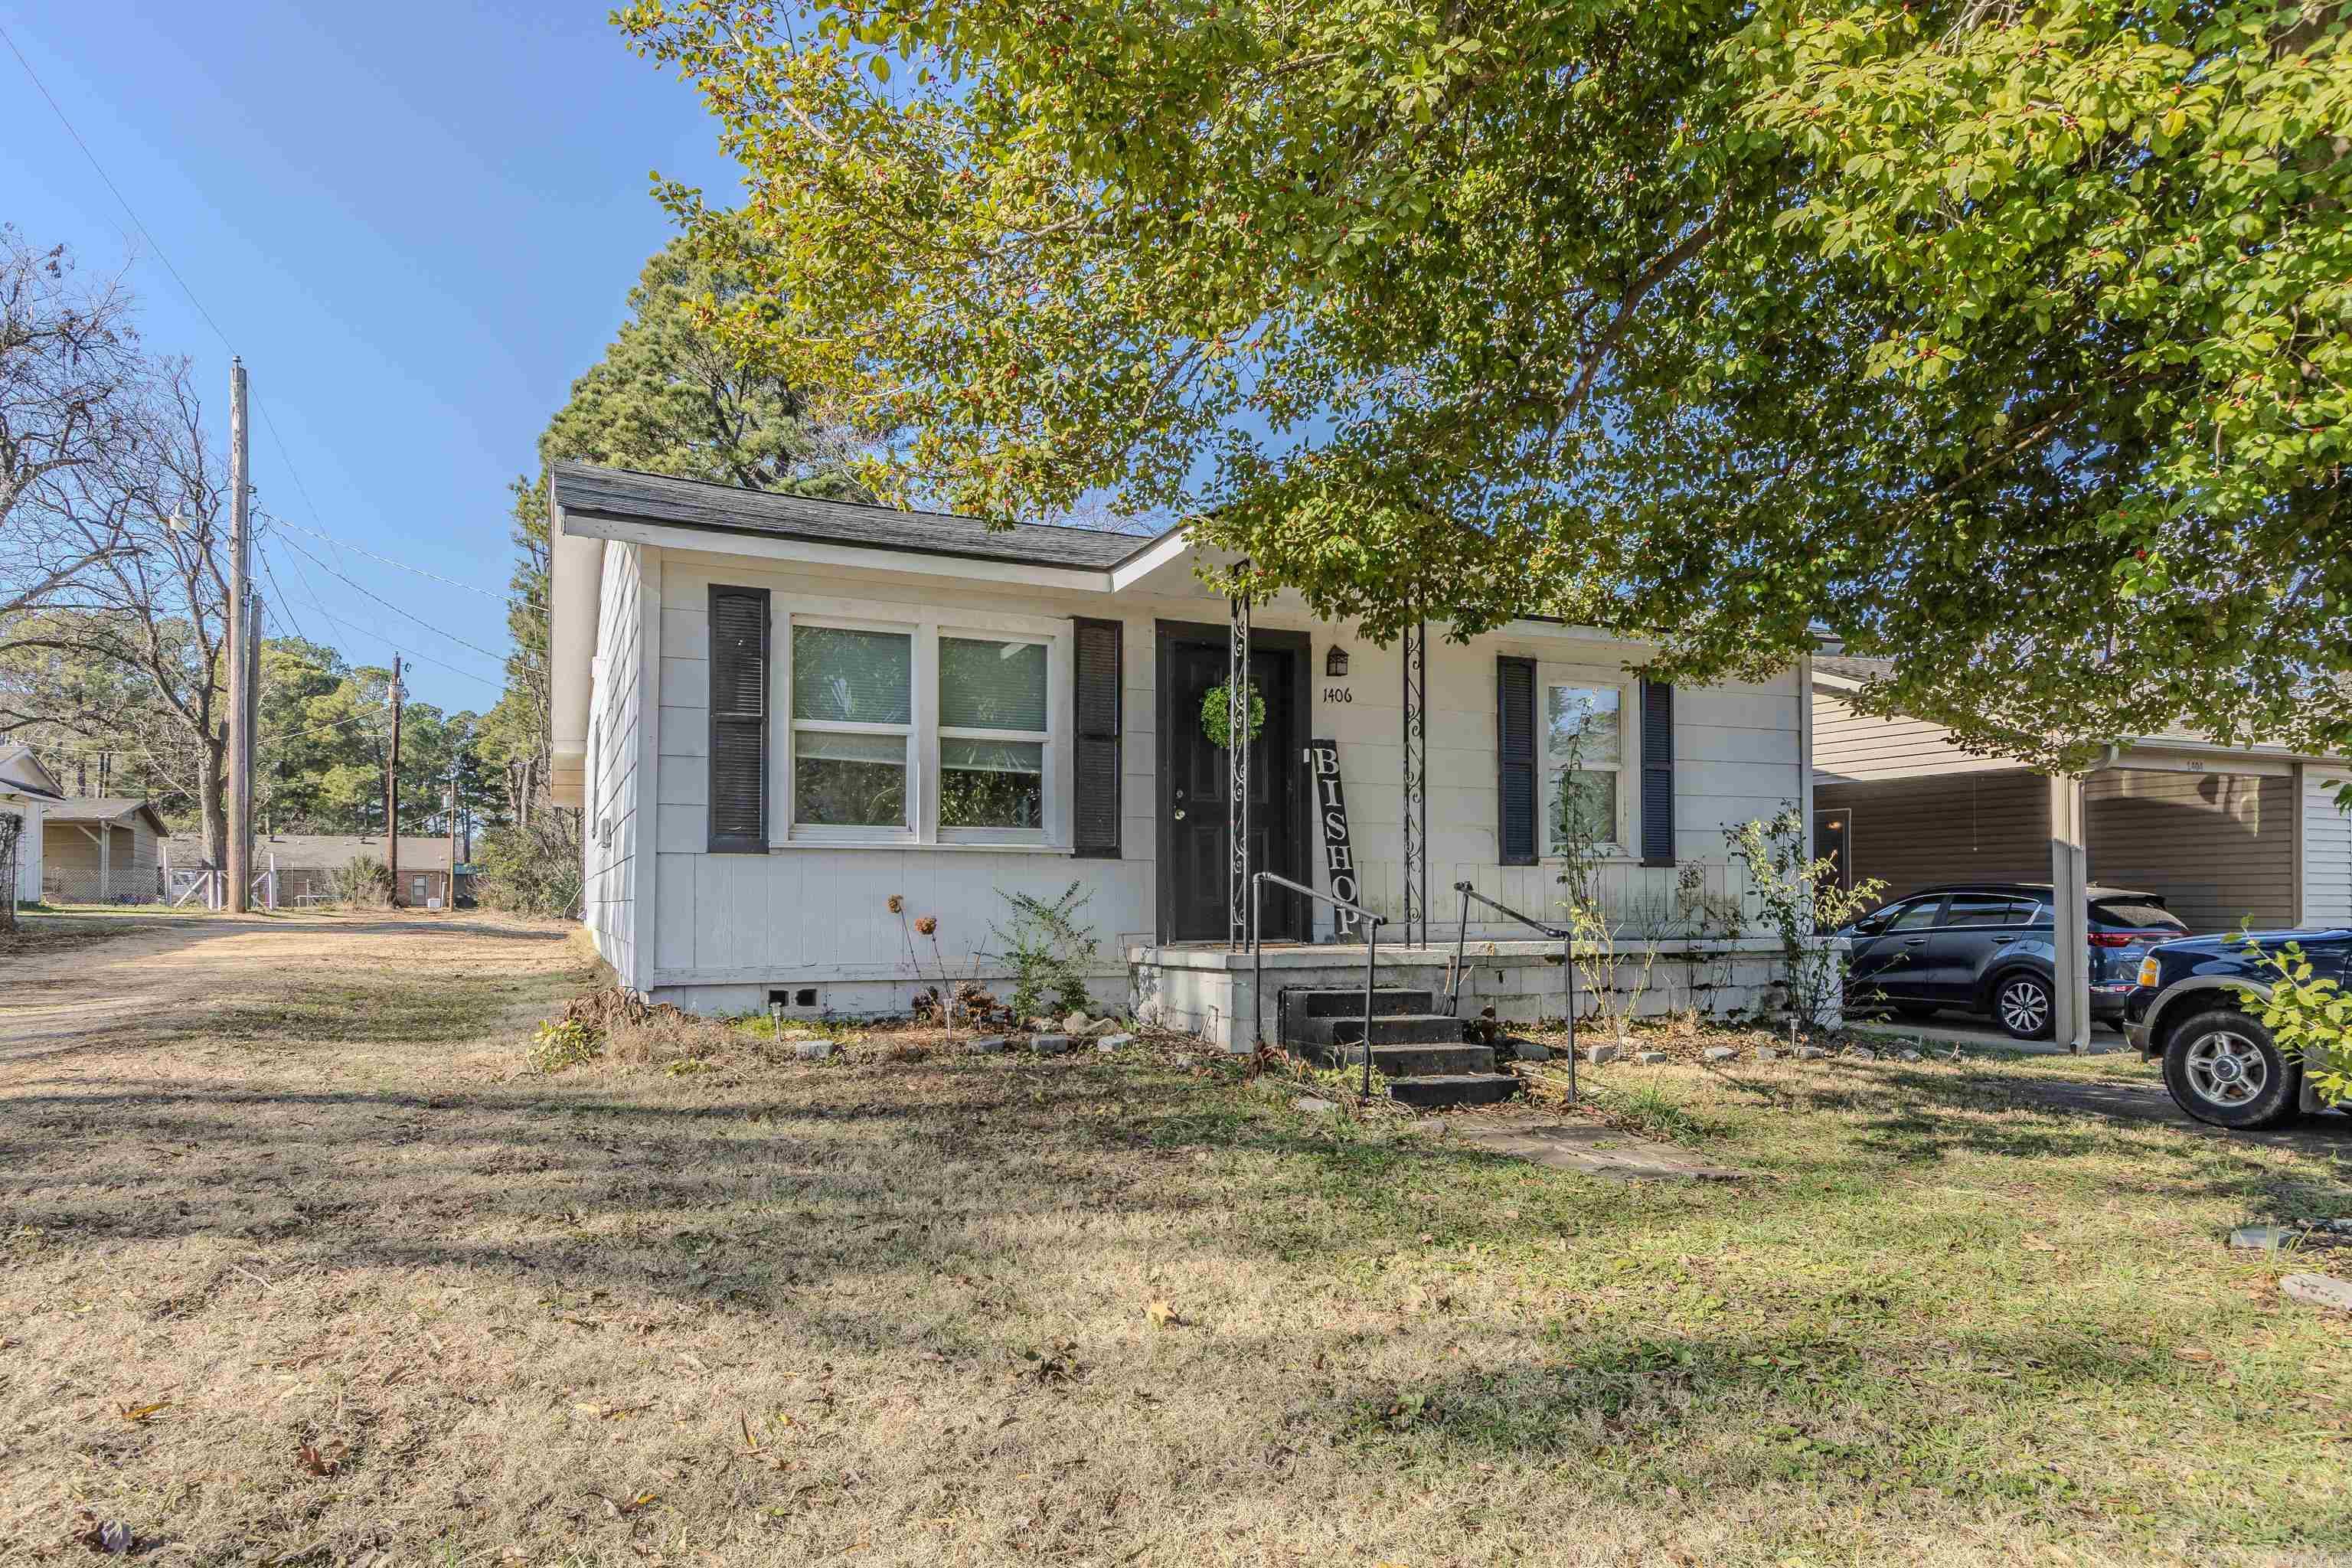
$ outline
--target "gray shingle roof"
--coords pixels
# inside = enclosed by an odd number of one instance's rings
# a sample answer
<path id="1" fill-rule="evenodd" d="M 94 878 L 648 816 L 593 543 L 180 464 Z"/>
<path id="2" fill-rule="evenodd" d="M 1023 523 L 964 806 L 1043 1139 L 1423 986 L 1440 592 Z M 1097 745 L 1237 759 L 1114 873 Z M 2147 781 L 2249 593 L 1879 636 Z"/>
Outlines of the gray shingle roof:
<path id="1" fill-rule="evenodd" d="M 1893 659 L 1862 658 L 1843 656 L 1816 656 L 1812 661 L 1813 671 L 1857 681 L 1864 681 L 1890 675 L 1895 668 Z"/>
<path id="2" fill-rule="evenodd" d="M 996 531 L 979 519 L 802 497 L 605 468 L 566 459 L 550 466 L 555 499 L 567 513 L 894 551 L 1088 570 L 1105 570 L 1153 543 L 1153 536 L 1075 527 L 1022 523 Z"/>
<path id="3" fill-rule="evenodd" d="M 253 849 L 256 870 L 267 869 L 273 859 L 281 870 L 338 868 L 362 856 L 381 862 L 387 858 L 387 845 L 382 835 L 357 836 L 279 834 L 267 835 L 256 832 Z M 400 844 L 402 872 L 447 870 L 449 863 L 449 846 L 446 837 L 401 835 Z M 193 868 L 204 862 L 203 839 L 199 835 L 181 835 L 168 840 L 168 855 L 173 866 Z"/>
<path id="4" fill-rule="evenodd" d="M 43 808 L 45 820 L 58 823 L 115 821 L 136 815 L 144 815 L 152 829 L 160 833 L 166 830 L 161 816 L 145 799 L 134 797 L 73 797 L 59 800 Z"/>

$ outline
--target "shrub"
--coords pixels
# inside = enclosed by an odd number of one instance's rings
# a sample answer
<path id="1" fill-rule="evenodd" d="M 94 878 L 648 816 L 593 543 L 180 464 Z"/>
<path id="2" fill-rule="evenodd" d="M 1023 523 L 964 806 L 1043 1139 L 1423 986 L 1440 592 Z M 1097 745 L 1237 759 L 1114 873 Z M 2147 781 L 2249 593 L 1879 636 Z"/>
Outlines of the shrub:
<path id="1" fill-rule="evenodd" d="M 1803 1028 L 1824 1025 L 1842 1005 L 1848 962 L 1846 954 L 1817 941 L 1820 932 L 1839 929 L 1878 902 L 1885 883 L 1872 878 L 1847 889 L 1839 885 L 1835 860 L 1806 857 L 1806 824 L 1796 805 L 1786 805 L 1769 824 L 1756 819 L 1725 832 L 1727 845 L 1747 870 L 1763 921 L 1780 936 L 1790 1007 Z"/>
<path id="2" fill-rule="evenodd" d="M 393 891 L 393 876 L 385 862 L 372 857 L 359 856 L 331 872 L 331 884 L 337 899 L 341 902 L 356 907 L 385 907 L 390 904 Z"/>
<path id="3" fill-rule="evenodd" d="M 542 1074 L 553 1074 L 592 1061 L 604 1055 L 604 1043 L 587 1025 L 576 1019 L 543 1022 L 537 1030 L 528 1054 L 530 1069 Z"/>
<path id="4" fill-rule="evenodd" d="M 1086 971 L 1099 949 L 1099 940 L 1077 918 L 1091 896 L 1076 880 L 1050 903 L 1025 893 L 1002 893 L 1013 910 L 1009 928 L 991 928 L 1013 972 L 1015 983 L 1011 1003 L 1014 1015 L 1021 1018 L 1084 1010 L 1090 1005 Z"/>
<path id="5" fill-rule="evenodd" d="M 2314 978 L 2314 967 L 2299 943 L 2290 942 L 2283 950 L 2262 952 L 2259 957 L 2274 974 L 2269 997 L 2261 999 L 2258 1013 L 2285 1056 L 2302 1058 L 2305 1078 L 2318 1097 L 2333 1107 L 2352 1100 L 2352 995 L 2329 977 Z"/>
<path id="6" fill-rule="evenodd" d="M 478 896 L 484 906 L 513 913 L 552 918 L 577 918 L 581 909 L 583 873 L 578 812 L 551 808 L 534 813 L 528 826 L 509 826 L 492 829 L 480 840 Z"/>

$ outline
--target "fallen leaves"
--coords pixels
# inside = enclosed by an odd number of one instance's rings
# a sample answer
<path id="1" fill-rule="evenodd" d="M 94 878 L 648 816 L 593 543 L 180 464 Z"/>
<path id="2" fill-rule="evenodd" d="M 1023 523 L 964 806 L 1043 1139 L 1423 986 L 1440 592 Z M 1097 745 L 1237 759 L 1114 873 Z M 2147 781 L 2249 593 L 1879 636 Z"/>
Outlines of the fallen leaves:
<path id="1" fill-rule="evenodd" d="M 306 1472 L 314 1477 L 328 1477 L 339 1473 L 349 1452 L 349 1445 L 338 1438 L 322 1448 L 312 1443 L 305 1443 L 299 1447 L 296 1454 L 297 1461 Z"/>
<path id="2" fill-rule="evenodd" d="M 1181 1316 L 1170 1303 L 1163 1300 L 1154 1300 L 1149 1304 L 1148 1316 L 1156 1327 L 1170 1328 L 1189 1326 L 1189 1321 Z"/>
<path id="3" fill-rule="evenodd" d="M 650 1491 L 644 1491 L 626 1500 L 618 1500 L 601 1491 L 592 1489 L 590 1495 L 604 1502 L 614 1520 L 627 1519 L 659 1501 L 660 1494 Z"/>
<path id="4" fill-rule="evenodd" d="M 173 1400 L 169 1396 L 154 1403 L 144 1405 L 125 1405 L 119 1407 L 119 1412 L 122 1418 L 136 1425 L 146 1425 L 156 1415 L 172 1406 Z"/>

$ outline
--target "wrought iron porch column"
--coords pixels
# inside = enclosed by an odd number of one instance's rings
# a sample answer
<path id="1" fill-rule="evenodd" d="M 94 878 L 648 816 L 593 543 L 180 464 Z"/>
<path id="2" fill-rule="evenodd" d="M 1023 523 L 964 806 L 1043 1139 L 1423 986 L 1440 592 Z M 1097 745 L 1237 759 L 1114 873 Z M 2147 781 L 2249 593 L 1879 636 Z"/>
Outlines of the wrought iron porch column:
<path id="1" fill-rule="evenodd" d="M 1427 945 L 1429 915 L 1426 734 L 1426 620 L 1418 617 L 1402 633 L 1402 753 L 1403 938 L 1407 945 Z"/>
<path id="2" fill-rule="evenodd" d="M 1226 689 L 1227 704 L 1229 869 L 1228 874 L 1229 945 L 1236 952 L 1249 947 L 1251 938 L 1249 826 L 1250 743 L 1250 605 L 1246 590 L 1230 600 L 1229 669 Z M 1250 565 L 1245 560 L 1235 568 L 1245 576 Z"/>

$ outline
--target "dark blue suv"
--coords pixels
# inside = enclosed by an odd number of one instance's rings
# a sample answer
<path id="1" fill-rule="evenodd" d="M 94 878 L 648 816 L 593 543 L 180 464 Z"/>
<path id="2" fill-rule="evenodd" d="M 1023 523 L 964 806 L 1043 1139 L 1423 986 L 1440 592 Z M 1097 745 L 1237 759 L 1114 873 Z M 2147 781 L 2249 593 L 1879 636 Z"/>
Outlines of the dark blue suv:
<path id="1" fill-rule="evenodd" d="M 2225 1128 L 2248 1129 L 2269 1125 L 2296 1111 L 2323 1109 L 2315 1097 L 2305 1089 L 2300 1063 L 2288 1059 L 2255 1013 L 2276 975 L 2268 957 L 2294 942 L 2312 963 L 2314 979 L 2326 977 L 2352 987 L 2352 929 L 2327 931 L 2280 931 L 2203 937 L 2164 943 L 2148 951 L 2125 1007 L 2126 1038 L 2146 1056 L 2161 1056 L 2168 1089 L 2183 1110 L 2201 1121 Z"/>
<path id="2" fill-rule="evenodd" d="M 1906 1018 L 1923 1018 L 1946 1008 L 1990 1016 L 2012 1038 L 2045 1037 L 2051 1031 L 2055 966 L 2051 883 L 1974 882 L 1928 889 L 1883 907 L 1836 932 L 1851 942 L 1846 1006 L 1857 1014 L 1883 1005 Z M 2188 935 L 2188 928 L 2151 893 L 2093 885 L 2088 889 L 2092 1017 L 2110 1021 L 2120 1019 L 2144 955 L 2153 945 Z"/>

